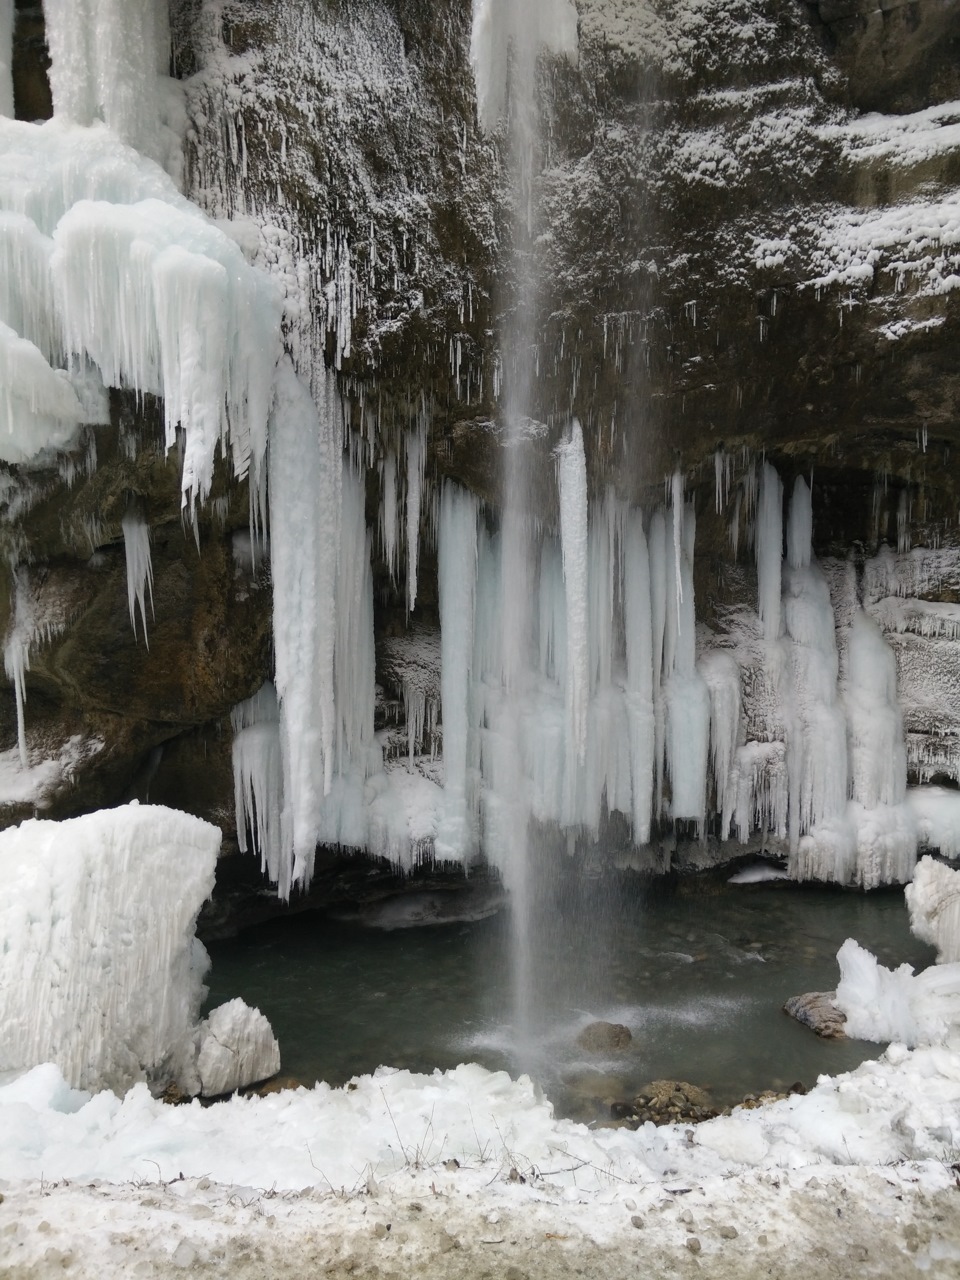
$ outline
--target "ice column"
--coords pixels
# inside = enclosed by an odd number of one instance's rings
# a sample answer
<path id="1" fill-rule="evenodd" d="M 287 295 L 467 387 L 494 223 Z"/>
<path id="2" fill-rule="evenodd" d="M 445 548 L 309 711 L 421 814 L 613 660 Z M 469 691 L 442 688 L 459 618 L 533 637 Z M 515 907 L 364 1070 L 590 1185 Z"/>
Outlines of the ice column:
<path id="1" fill-rule="evenodd" d="M 796 516 L 791 509 L 789 562 L 784 574 L 783 612 L 789 660 L 785 678 L 783 706 L 787 737 L 790 818 L 791 872 L 798 879 L 850 880 L 856 856 L 856 837 L 846 814 L 848 774 L 846 720 L 837 689 L 838 661 L 834 616 L 828 586 L 812 556 L 809 538 L 813 523 L 807 514 L 811 492 L 802 477 L 797 478 L 791 503 L 797 506 Z"/>
<path id="2" fill-rule="evenodd" d="M 30 646 L 34 638 L 35 624 L 27 570 L 22 566 L 16 570 L 11 624 L 4 643 L 4 668 L 8 679 L 14 686 L 17 720 L 18 749 L 22 767 L 27 768 L 29 764 L 25 733 L 25 719 L 24 708 L 26 697 L 25 676 L 30 667 Z"/>
<path id="3" fill-rule="evenodd" d="M 897 695 L 897 677 L 895 656 L 876 623 L 861 610 L 854 615 L 848 634 L 844 699 L 847 713 L 849 753 L 852 795 L 851 816 L 857 827 L 857 881 L 866 888 L 909 881 L 916 861 L 917 841 L 916 821 L 905 803 L 907 763 L 903 721 Z"/>
<path id="4" fill-rule="evenodd" d="M 633 832 L 635 844 L 643 844 L 649 840 L 654 777 L 655 731 L 653 697 L 653 673 L 650 564 L 640 511 L 628 514 L 624 536 L 623 568 L 624 588 L 624 622 L 626 653 L 626 707 L 629 727 Z"/>
<path id="5" fill-rule="evenodd" d="M 281 825 L 282 776 L 279 725 L 280 715 L 274 685 L 268 681 L 250 698 L 238 704 L 230 714 L 234 735 L 232 754 L 238 843 L 242 852 L 248 851 L 248 835 L 254 853 L 260 857 L 262 869 L 275 884 L 280 881 L 282 852 Z"/>
<path id="6" fill-rule="evenodd" d="M 671 812 L 674 819 L 692 820 L 700 829 L 705 819 L 707 769 L 710 728 L 710 699 L 706 683 L 696 669 L 696 640 L 692 560 L 695 535 L 695 517 L 692 504 L 685 506 L 675 489 L 671 523 L 672 533 L 666 544 L 667 576 L 670 580 L 667 596 L 664 661 L 666 720 L 666 755 L 671 787 Z M 676 608 L 670 607 L 671 595 L 676 601 Z"/>
<path id="7" fill-rule="evenodd" d="M 14 0 L 0 0 L 0 116 L 13 117 L 14 111 L 12 72 L 12 51 L 13 29 L 15 19 Z"/>
<path id="8" fill-rule="evenodd" d="M 474 496 L 447 482 L 441 497 L 439 556 L 439 596 L 441 623 L 441 690 L 443 741 L 444 797 L 436 841 L 437 860 L 464 861 L 475 841 L 468 801 L 468 755 L 470 720 L 470 697 L 473 662 L 474 610 L 477 564 L 478 507 Z"/>
<path id="9" fill-rule="evenodd" d="M 781 573 L 783 550 L 783 487 L 777 472 L 770 463 L 764 463 L 760 487 L 759 507 L 756 520 L 755 547 L 758 581 L 758 611 L 762 626 L 764 639 L 769 642 L 776 641 L 780 633 L 781 623 Z M 806 542 L 802 538 L 802 518 L 793 514 L 797 504 L 796 495 L 791 510 L 791 533 L 798 556 L 802 554 L 804 546 L 809 561 L 810 527 L 806 526 Z M 796 537 L 793 526 L 795 522 L 799 525 Z"/>
<path id="10" fill-rule="evenodd" d="M 286 358 L 279 367 L 270 430 L 269 486 L 277 693 L 281 709 L 280 737 L 283 786 L 278 894 L 287 899 L 293 884 L 310 882 L 323 800 L 332 787 L 336 730 L 334 695 L 335 599 L 341 520 L 341 466 L 342 422 L 334 388 L 328 387 L 319 411 Z"/>
<path id="11" fill-rule="evenodd" d="M 566 716 L 566 794 L 572 797 L 574 780 L 578 763 L 583 763 L 586 749 L 589 696 L 589 639 L 587 599 L 588 577 L 588 530 L 586 466 L 581 425 L 574 419 L 569 437 L 557 450 L 563 573 L 566 601 L 566 633 L 567 639 L 565 700 Z"/>
<path id="12" fill-rule="evenodd" d="M 408 433 L 406 443 L 407 486 L 406 507 L 407 587 L 407 610 L 412 611 L 416 603 L 418 586 L 418 570 L 421 509 L 426 453 L 426 423 L 423 417 L 417 427 Z"/>
<path id="13" fill-rule="evenodd" d="M 121 523 L 125 549 L 128 604 L 131 625 L 136 636 L 136 622 L 135 607 L 139 607 L 144 639 L 149 648 L 145 607 L 145 595 L 149 592 L 152 613 L 153 609 L 152 585 L 153 579 L 149 527 L 137 502 L 130 502 Z"/>

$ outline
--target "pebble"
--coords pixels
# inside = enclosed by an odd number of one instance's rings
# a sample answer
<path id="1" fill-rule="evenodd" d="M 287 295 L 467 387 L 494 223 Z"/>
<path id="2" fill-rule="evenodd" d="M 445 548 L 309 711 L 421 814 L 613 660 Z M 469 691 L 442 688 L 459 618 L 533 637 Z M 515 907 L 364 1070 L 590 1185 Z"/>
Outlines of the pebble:
<path id="1" fill-rule="evenodd" d="M 733 1239 L 737 1238 L 739 1233 L 735 1227 L 728 1225 L 719 1226 L 718 1232 L 722 1239 Z"/>
<path id="2" fill-rule="evenodd" d="M 686 1240 L 686 1247 L 692 1254 L 696 1255 L 700 1254 L 702 1247 L 700 1240 L 696 1236 L 692 1236 Z"/>
<path id="3" fill-rule="evenodd" d="M 764 1246 L 768 1244 L 768 1239 L 767 1234 L 763 1233 L 758 1236 L 758 1245 Z"/>
<path id="4" fill-rule="evenodd" d="M 640 1229 L 644 1228 L 645 1224 L 642 1216 L 638 1214 L 632 1215 L 630 1220 L 633 1227 Z"/>

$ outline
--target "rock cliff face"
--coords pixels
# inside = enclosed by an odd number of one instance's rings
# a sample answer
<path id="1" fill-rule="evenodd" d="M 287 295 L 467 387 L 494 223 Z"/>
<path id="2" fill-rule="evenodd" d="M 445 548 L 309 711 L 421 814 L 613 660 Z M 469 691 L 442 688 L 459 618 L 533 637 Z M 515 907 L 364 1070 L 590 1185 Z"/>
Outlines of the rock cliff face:
<path id="1" fill-rule="evenodd" d="M 536 390 L 542 521 L 556 521 L 552 450 L 572 414 L 583 424 L 590 489 L 650 505 L 677 466 L 699 515 L 695 574 L 699 617 L 714 630 L 757 592 L 751 557 L 730 550 L 732 503 L 759 456 L 775 463 L 785 483 L 814 474 L 814 552 L 860 577 L 882 543 L 938 549 L 939 568 L 906 594 L 951 603 L 960 589 L 956 452 L 960 439 L 960 3 L 937 0 L 874 7 L 858 0 L 579 0 L 579 62 L 542 60 L 538 79 L 544 123 L 535 192 Z M 376 556 L 379 722 L 402 750 L 403 648 L 412 635 L 421 660 L 419 744 L 429 757 L 439 681 L 429 659 L 437 612 L 430 494 L 449 476 L 482 497 L 496 520 L 503 448 L 495 388 L 517 353 L 502 348 L 503 321 L 516 302 L 515 262 L 506 251 L 514 210 L 503 134 L 487 138 L 477 126 L 466 0 L 175 0 L 172 7 L 174 69 L 184 91 L 186 192 L 283 286 L 285 341 L 302 376 L 316 385 L 322 362 L 338 370 L 355 448 L 368 461 L 368 525 L 383 513 L 385 474 L 419 431 L 426 441 L 424 532 L 416 610 L 406 610 L 409 563 L 391 568 L 381 535 Z M 0 599 L 10 632 L 27 612 L 35 622 L 27 684 L 27 739 L 33 759 L 63 757 L 60 779 L 5 805 L 5 822 L 43 806 L 64 816 L 137 794 L 217 821 L 234 840 L 229 711 L 272 675 L 269 566 L 251 567 L 247 492 L 222 470 L 195 534 L 181 520 L 178 458 L 164 454 L 155 405 L 113 392 L 109 425 L 89 429 L 82 457 L 48 470 L 3 468 L 5 570 Z M 907 624 L 895 633 L 915 775 L 960 780 L 960 661 L 953 638 Z M 18 0 L 14 63 L 17 115 L 31 119 L 48 113 L 41 7 Z M 121 522 L 132 506 L 147 520 L 153 550 L 153 608 L 147 607 L 147 641 L 130 627 Z M 17 722 L 12 689 L 3 700 L 3 734 L 12 751 Z M 718 476 L 731 505 L 715 510 Z M 929 698 L 926 672 L 944 696 Z"/>

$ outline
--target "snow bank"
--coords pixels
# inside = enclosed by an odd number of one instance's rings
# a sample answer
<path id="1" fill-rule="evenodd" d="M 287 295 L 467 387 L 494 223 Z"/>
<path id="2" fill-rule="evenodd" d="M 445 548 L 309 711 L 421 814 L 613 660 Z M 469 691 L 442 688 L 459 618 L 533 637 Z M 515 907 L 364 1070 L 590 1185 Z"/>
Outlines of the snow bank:
<path id="1" fill-rule="evenodd" d="M 895 1044 L 880 1059 L 834 1079 L 824 1077 L 809 1093 L 698 1125 L 689 1139 L 683 1126 L 600 1131 L 553 1117 L 552 1108 L 526 1076 L 519 1079 L 472 1064 L 426 1076 L 383 1067 L 336 1090 L 324 1084 L 257 1097 L 235 1097 L 213 1106 L 168 1107 L 151 1097 L 145 1085 L 137 1085 L 122 1099 L 106 1092 L 95 1097 L 69 1089 L 56 1067 L 42 1066 L 0 1088 L 0 1178 L 129 1181 L 145 1176 L 200 1178 L 233 1185 L 271 1187 L 280 1192 L 314 1186 L 350 1192 L 402 1175 L 409 1190 L 444 1180 L 444 1164 L 456 1160 L 459 1188 L 478 1192 L 514 1168 L 526 1178 L 531 1201 L 558 1194 L 570 1201 L 624 1190 L 623 1183 L 693 1186 L 712 1176 L 731 1176 L 749 1168 L 775 1171 L 781 1178 L 814 1165 L 891 1164 L 906 1159 L 940 1159 L 960 1143 L 960 1054 L 937 1046 L 910 1052 Z"/>
<path id="2" fill-rule="evenodd" d="M 132 804 L 63 822 L 31 820 L 0 834 L 0 1016 L 0 1070 L 21 1069 L 53 1061 L 71 1086 L 124 1088 L 148 1075 L 169 1075 L 191 1085 L 194 1030 L 199 1013 L 208 956 L 193 934 L 197 911 L 212 890 L 221 835 L 216 827 L 170 808 Z"/>

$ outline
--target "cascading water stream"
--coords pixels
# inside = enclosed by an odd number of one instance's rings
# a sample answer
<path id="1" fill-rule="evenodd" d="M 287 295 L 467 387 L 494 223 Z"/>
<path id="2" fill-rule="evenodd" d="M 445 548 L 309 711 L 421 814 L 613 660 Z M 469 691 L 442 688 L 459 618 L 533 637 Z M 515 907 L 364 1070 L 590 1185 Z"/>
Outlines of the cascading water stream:
<path id="1" fill-rule="evenodd" d="M 535 265 L 536 215 L 535 182 L 540 149 L 537 63 L 542 49 L 575 57 L 577 46 L 577 14 L 569 0 L 537 0 L 521 5 L 508 0 L 474 0 L 471 59 L 475 73 L 480 123 L 487 132 L 494 132 L 506 118 L 513 201 L 511 260 L 514 286 L 506 307 L 500 347 L 505 352 L 502 409 L 505 432 L 501 481 L 500 586 L 500 654 L 503 694 L 493 740 L 501 758 L 499 772 L 506 785 L 500 801 L 511 817 L 500 829 L 509 835 L 510 847 L 487 851 L 499 868 L 510 896 L 513 923 L 511 967 L 517 1049 L 523 1061 L 531 1052 L 533 898 L 530 799 L 519 754 L 521 741 L 521 695 L 530 670 L 534 631 L 532 611 L 536 574 L 527 441 L 537 428 L 535 406 L 538 283 Z"/>

